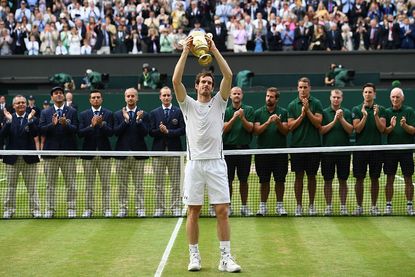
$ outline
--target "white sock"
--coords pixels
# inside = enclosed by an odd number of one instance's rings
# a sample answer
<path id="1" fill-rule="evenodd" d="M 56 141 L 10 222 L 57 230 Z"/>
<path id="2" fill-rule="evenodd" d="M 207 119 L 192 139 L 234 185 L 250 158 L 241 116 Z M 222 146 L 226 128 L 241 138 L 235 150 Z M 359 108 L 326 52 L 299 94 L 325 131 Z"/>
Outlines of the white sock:
<path id="1" fill-rule="evenodd" d="M 199 253 L 199 251 L 198 244 L 194 244 L 194 245 L 189 244 L 189 253 L 191 254 L 195 253 Z"/>
<path id="2" fill-rule="evenodd" d="M 260 206 L 266 206 L 266 202 L 260 202 Z"/>
<path id="3" fill-rule="evenodd" d="M 230 241 L 220 241 L 220 248 L 221 256 L 225 256 L 230 254 Z"/>

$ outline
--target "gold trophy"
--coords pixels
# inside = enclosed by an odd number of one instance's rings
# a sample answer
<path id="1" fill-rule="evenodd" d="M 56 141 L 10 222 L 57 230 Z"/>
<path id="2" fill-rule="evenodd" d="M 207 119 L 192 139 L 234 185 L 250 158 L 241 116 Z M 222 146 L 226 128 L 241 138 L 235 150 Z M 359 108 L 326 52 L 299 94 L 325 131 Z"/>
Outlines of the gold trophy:
<path id="1" fill-rule="evenodd" d="M 209 53 L 209 48 L 208 43 L 203 32 L 199 31 L 194 31 L 190 34 L 193 38 L 193 47 L 191 47 L 190 51 L 192 52 L 194 56 L 198 57 L 198 63 L 202 66 L 208 66 L 212 61 L 212 57 Z M 212 35 L 213 34 L 209 33 L 205 36 L 212 38 Z M 180 44 L 184 45 L 184 41 Z"/>

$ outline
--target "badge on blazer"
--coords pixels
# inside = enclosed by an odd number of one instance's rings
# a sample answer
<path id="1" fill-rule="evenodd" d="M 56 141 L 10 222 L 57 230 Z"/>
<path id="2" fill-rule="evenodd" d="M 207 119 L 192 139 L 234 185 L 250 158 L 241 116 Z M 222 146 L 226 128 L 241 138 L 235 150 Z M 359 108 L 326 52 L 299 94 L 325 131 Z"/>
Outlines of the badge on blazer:
<path id="1" fill-rule="evenodd" d="M 174 117 L 171 121 L 172 124 L 174 125 L 178 125 L 178 120 L 175 118 Z"/>
<path id="2" fill-rule="evenodd" d="M 26 132 L 29 132 L 29 127 L 27 124 L 24 128 L 25 133 Z"/>
<path id="3" fill-rule="evenodd" d="M 67 124 L 71 124 L 71 120 L 70 119 L 66 119 Z"/>

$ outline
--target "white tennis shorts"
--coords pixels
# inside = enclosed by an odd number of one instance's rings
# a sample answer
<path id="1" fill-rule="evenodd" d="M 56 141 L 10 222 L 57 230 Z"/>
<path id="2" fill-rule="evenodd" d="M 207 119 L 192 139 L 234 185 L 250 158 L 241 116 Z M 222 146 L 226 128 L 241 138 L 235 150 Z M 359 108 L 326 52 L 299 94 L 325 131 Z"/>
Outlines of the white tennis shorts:
<path id="1" fill-rule="evenodd" d="M 183 203 L 187 205 L 203 205 L 204 199 L 204 195 L 205 185 L 207 188 L 209 204 L 221 204 L 230 203 L 230 198 L 227 173 L 227 166 L 224 159 L 211 159 L 207 160 L 193 160 L 187 161 L 185 169 L 184 186 Z"/>

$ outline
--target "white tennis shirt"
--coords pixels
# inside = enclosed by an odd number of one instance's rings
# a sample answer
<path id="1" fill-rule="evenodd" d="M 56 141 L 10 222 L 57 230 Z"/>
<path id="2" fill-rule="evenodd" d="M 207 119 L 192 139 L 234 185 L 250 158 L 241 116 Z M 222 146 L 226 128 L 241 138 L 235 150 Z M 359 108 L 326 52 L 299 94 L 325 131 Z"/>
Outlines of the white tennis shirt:
<path id="1" fill-rule="evenodd" d="M 194 99 L 187 95 L 184 101 L 178 103 L 182 111 L 186 125 L 187 155 L 188 160 L 223 159 L 223 148 L 222 137 L 224 122 L 224 116 L 227 103 L 218 92 L 208 103 L 202 103 Z"/>

